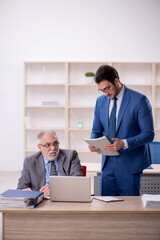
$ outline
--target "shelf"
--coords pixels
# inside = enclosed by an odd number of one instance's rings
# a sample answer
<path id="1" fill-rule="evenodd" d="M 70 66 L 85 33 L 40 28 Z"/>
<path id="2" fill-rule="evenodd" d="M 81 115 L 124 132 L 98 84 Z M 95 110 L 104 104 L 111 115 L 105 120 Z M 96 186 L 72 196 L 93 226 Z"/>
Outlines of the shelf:
<path id="1" fill-rule="evenodd" d="M 51 86 L 56 87 L 57 86 L 61 86 L 65 87 L 65 86 L 64 82 L 63 84 L 59 84 L 53 83 L 55 84 L 47 83 L 37 83 L 33 84 L 29 83 L 31 84 L 27 83 L 25 85 L 29 87 L 34 87 L 41 86 L 39 87 L 43 86 L 41 87 L 48 86 L 46 87 L 50 86 L 49 87 Z"/>
<path id="2" fill-rule="evenodd" d="M 97 88 L 96 84 L 94 83 L 88 84 L 90 83 L 86 83 L 80 84 L 82 83 L 79 83 L 75 84 L 68 84 L 69 87 L 96 87 Z"/>
<path id="3" fill-rule="evenodd" d="M 94 109 L 95 106 L 83 106 L 85 105 L 81 106 L 75 106 L 77 105 L 73 106 L 68 106 L 68 109 L 85 109 L 83 108 L 90 109 Z"/>
<path id="4" fill-rule="evenodd" d="M 37 133 L 44 129 L 52 129 L 56 131 L 60 142 L 60 148 L 74 149 L 78 152 L 82 164 L 87 165 L 87 171 L 100 171 L 101 167 L 101 155 L 90 152 L 87 145 L 82 139 L 86 137 L 90 137 L 94 114 L 94 110 L 97 97 L 103 94 L 99 92 L 95 82 L 88 83 L 84 73 L 89 72 L 96 72 L 100 65 L 108 64 L 116 68 L 120 75 L 120 81 L 128 87 L 134 90 L 146 95 L 150 101 L 152 106 L 155 130 L 155 141 L 160 141 L 160 105 L 160 63 L 138 63 L 116 62 L 112 63 L 104 62 L 25 62 L 24 87 L 24 118 L 26 124 L 24 128 L 24 154 L 31 154 L 38 150 L 32 148 L 37 146 Z M 43 102 L 52 104 L 50 103 L 54 102 L 59 105 L 42 105 Z M 83 128 L 78 128 L 78 122 L 83 122 Z"/>
<path id="5" fill-rule="evenodd" d="M 35 106 L 25 106 L 25 108 L 65 108 L 65 106 L 47 106 L 49 105 L 45 106 L 47 105 L 43 106 L 37 106 L 39 105 Z"/>
<path id="6" fill-rule="evenodd" d="M 33 152 L 33 153 L 38 151 L 38 149 L 25 149 L 25 152 Z"/>
<path id="7" fill-rule="evenodd" d="M 87 153 L 92 154 L 94 153 L 90 152 L 88 148 L 84 149 L 77 149 L 77 152 L 80 153 Z M 87 145 L 86 144 L 86 146 L 87 146 Z"/>
<path id="8" fill-rule="evenodd" d="M 43 130 L 43 127 L 40 127 L 36 128 L 25 128 L 26 131 L 39 131 Z M 62 128 L 54 127 L 54 130 L 61 131 L 65 131 L 65 128 Z M 48 129 L 49 130 L 51 129 L 46 127 L 45 126 L 46 131 Z"/>
<path id="9" fill-rule="evenodd" d="M 83 127 L 84 128 L 68 128 L 68 131 L 91 131 L 91 128 L 87 128 Z"/>

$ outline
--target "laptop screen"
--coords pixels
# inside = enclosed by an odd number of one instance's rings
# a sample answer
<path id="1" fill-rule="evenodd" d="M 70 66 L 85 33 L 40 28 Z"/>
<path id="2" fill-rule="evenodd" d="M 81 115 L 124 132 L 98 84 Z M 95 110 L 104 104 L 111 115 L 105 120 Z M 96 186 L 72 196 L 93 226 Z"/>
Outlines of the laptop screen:
<path id="1" fill-rule="evenodd" d="M 90 177 L 62 176 L 50 176 L 50 197 L 51 201 L 56 201 L 83 202 L 90 202 L 91 200 L 91 179 Z"/>

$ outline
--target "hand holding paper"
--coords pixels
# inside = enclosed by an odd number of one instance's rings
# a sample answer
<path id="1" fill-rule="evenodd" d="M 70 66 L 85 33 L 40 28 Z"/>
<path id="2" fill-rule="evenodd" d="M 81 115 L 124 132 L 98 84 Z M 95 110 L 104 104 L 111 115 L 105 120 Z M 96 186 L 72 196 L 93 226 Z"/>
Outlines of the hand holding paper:
<path id="1" fill-rule="evenodd" d="M 99 138 L 93 139 L 84 138 L 83 140 L 88 143 L 88 144 L 100 149 L 99 153 L 98 151 L 97 153 L 109 156 L 114 156 L 119 155 L 119 152 L 117 151 L 109 151 L 104 149 L 104 145 L 112 144 L 108 137 L 104 136 Z"/>

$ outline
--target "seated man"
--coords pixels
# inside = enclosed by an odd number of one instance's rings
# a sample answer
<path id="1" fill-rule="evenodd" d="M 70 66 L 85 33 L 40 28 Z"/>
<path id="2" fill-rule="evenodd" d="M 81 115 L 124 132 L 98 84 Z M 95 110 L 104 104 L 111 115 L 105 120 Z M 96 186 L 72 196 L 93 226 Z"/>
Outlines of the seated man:
<path id="1" fill-rule="evenodd" d="M 40 151 L 32 155 L 25 158 L 23 166 L 23 169 L 21 173 L 21 177 L 19 179 L 17 189 L 26 190 L 42 191 L 46 197 L 50 197 L 49 180 L 49 175 L 74 176 L 83 176 L 82 169 L 78 155 L 78 153 L 74 150 L 59 149 L 59 143 L 58 138 L 55 132 L 51 130 L 43 130 L 38 135 L 38 147 Z"/>

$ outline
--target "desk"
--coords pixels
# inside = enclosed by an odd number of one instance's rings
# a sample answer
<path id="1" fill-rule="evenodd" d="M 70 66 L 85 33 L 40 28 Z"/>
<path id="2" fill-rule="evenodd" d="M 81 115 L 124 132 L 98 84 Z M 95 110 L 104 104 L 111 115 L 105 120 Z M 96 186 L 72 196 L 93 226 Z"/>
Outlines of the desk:
<path id="1" fill-rule="evenodd" d="M 160 164 L 153 164 L 151 165 L 153 169 L 144 169 L 143 174 L 146 175 L 159 175 L 160 177 Z"/>
<path id="2" fill-rule="evenodd" d="M 146 169 L 143 171 L 143 175 L 141 179 L 141 187 L 140 191 L 141 195 L 145 193 L 152 194 L 160 194 L 160 164 L 153 164 L 151 165 L 153 169 Z M 94 191 L 95 195 L 100 195 L 100 183 L 101 173 L 99 172 L 98 171 L 97 176 L 94 176 Z"/>
<path id="3" fill-rule="evenodd" d="M 142 240 L 160 240 L 160 209 L 154 209 L 144 208 L 140 197 L 121 197 L 125 201 L 108 203 L 96 200 L 94 200 L 90 203 L 82 203 L 50 202 L 50 200 L 45 200 L 34 209 L 6 208 L 0 208 L 3 215 L 3 232 L 5 240 L 25 240 L 33 239 L 41 240 L 56 239 L 63 240 L 61 239 L 70 240 L 98 240 L 129 240 L 133 239 Z"/>
<path id="4" fill-rule="evenodd" d="M 160 194 L 160 164 L 152 164 L 153 169 L 146 169 L 143 171 L 143 175 L 141 179 L 141 194 L 145 193 L 154 194 Z"/>

